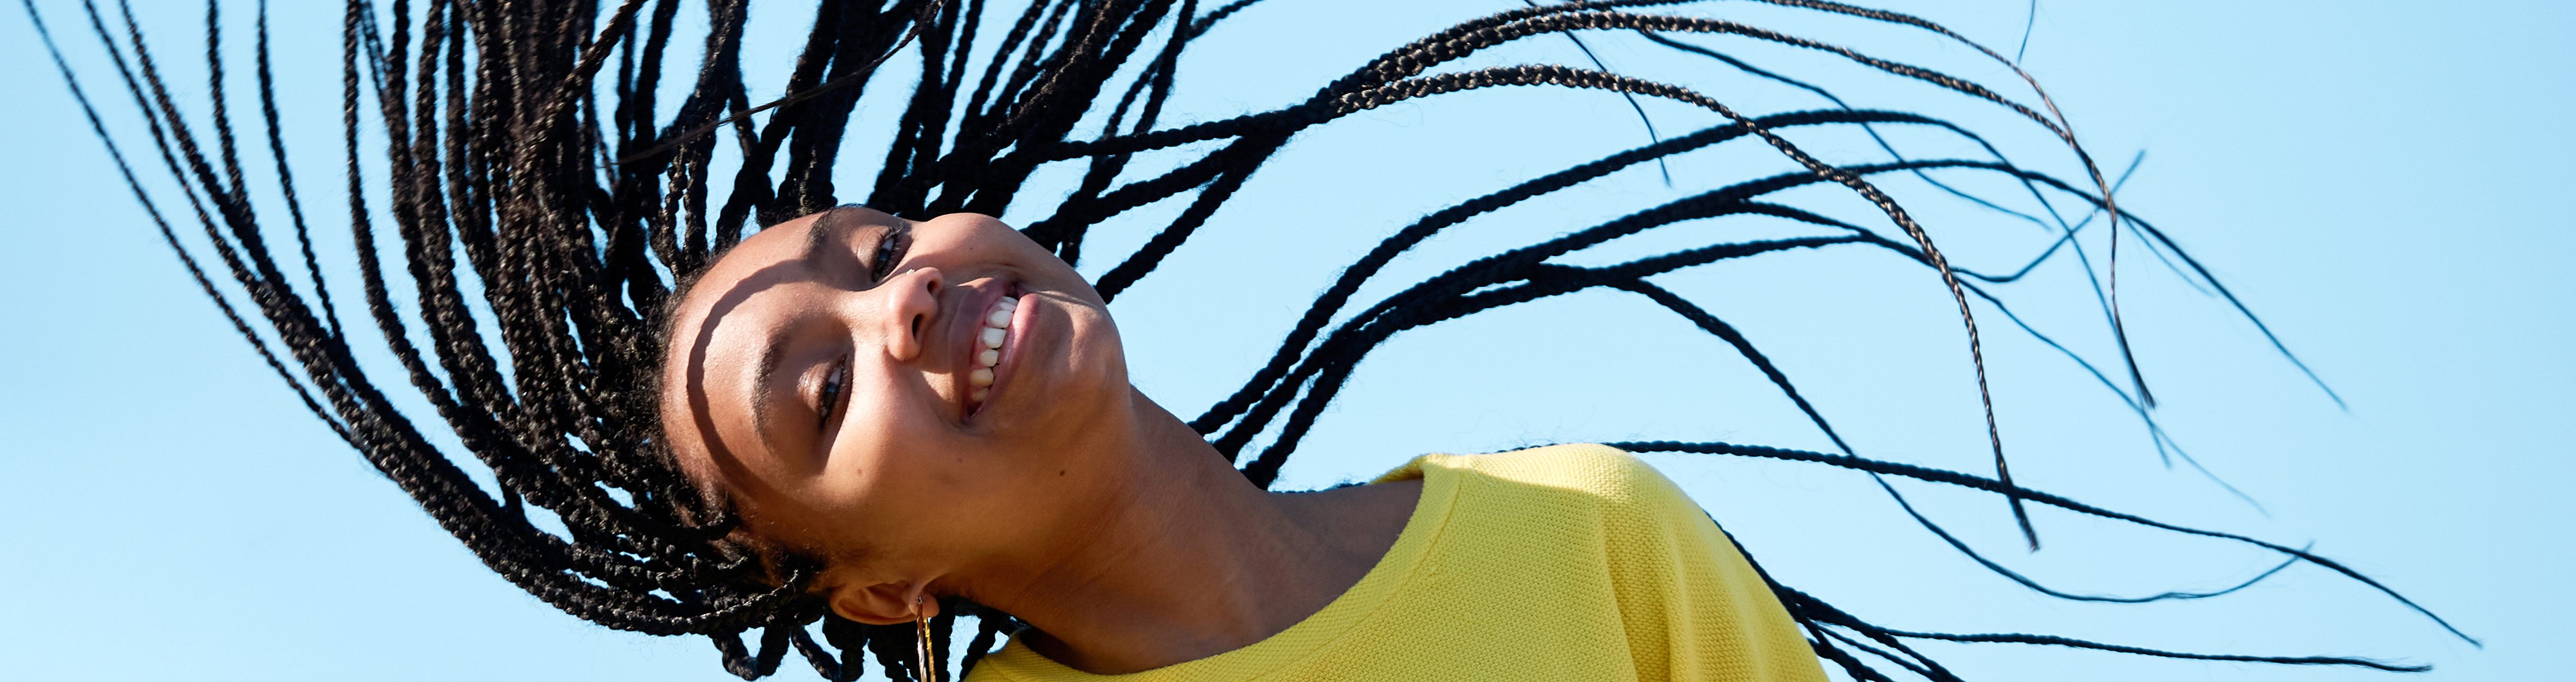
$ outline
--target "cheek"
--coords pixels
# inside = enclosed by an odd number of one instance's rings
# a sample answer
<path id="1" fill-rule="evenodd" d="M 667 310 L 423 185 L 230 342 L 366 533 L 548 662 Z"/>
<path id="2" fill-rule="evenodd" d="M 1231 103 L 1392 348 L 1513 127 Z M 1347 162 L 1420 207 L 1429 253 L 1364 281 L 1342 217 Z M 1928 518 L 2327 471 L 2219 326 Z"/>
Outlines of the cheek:
<path id="1" fill-rule="evenodd" d="M 914 394 L 928 392 L 928 388 L 916 383 L 910 386 L 889 386 L 882 384 L 866 387 L 852 397 L 850 418 L 840 426 L 834 438 L 827 468 L 839 476 L 871 476 L 891 463 L 900 461 L 907 446 L 935 443 L 944 425 L 933 411 L 934 404 Z"/>
<path id="2" fill-rule="evenodd" d="M 925 435 L 911 440 L 874 440 L 846 445 L 835 457 L 843 460 L 828 477 L 834 480 L 829 507 L 815 530 L 828 534 L 838 555 L 896 559 L 927 555 L 949 555 L 962 548 L 989 547 L 1002 529 L 1015 527 L 1029 515 L 1029 502 L 1046 492 L 1024 484 L 1022 473 L 1036 465 L 1025 454 L 1006 451 L 989 441 Z"/>
<path id="3" fill-rule="evenodd" d="M 826 475 L 835 487 L 864 500 L 854 500 L 852 506 L 884 507 L 899 499 L 910 499 L 919 491 L 947 489 L 964 485 L 969 477 L 957 471 L 957 461 L 978 459 L 977 450 L 989 446 L 968 435 L 949 412 L 957 404 L 941 396 L 936 387 L 954 384 L 947 375 L 933 375 L 907 369 L 885 368 L 884 380 L 867 384 L 853 396 L 851 418 L 835 436 Z"/>
<path id="4" fill-rule="evenodd" d="M 953 215 L 921 224 L 915 231 L 915 253 L 932 252 L 943 254 L 960 262 L 991 262 L 1014 260 L 1025 254 L 1018 248 L 1022 244 L 1035 249 L 1035 244 L 1014 230 L 989 219 L 961 220 L 962 215 Z"/>

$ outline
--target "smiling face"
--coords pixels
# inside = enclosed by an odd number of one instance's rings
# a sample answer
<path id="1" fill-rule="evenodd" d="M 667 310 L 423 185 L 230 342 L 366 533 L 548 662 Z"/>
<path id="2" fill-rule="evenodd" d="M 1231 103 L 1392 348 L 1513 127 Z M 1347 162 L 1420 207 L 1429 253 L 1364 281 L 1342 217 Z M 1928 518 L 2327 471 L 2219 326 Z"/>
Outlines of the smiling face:
<path id="1" fill-rule="evenodd" d="M 1120 344 L 1100 297 L 1070 266 L 990 216 L 954 214 L 915 223 L 863 208 L 843 208 L 775 225 L 744 240 L 703 273 L 676 310 L 662 388 L 662 417 L 671 449 L 693 481 L 726 497 L 759 539 L 826 561 L 822 585 L 845 616 L 857 616 L 843 598 L 909 600 L 910 594 L 840 594 L 845 591 L 908 590 L 1012 546 L 1082 508 L 1084 484 L 1102 453 L 1113 453 L 1133 407 Z"/>

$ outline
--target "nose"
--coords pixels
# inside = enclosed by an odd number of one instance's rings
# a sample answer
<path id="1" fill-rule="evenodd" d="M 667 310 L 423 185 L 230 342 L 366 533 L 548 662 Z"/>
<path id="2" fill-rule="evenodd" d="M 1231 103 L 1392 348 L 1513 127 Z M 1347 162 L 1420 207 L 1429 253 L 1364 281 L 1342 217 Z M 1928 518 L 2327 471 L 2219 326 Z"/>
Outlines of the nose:
<path id="1" fill-rule="evenodd" d="M 886 351 L 897 361 L 910 361 L 920 356 L 939 316 L 941 297 L 944 287 L 944 276 L 936 267 L 921 267 L 895 275 L 879 286 L 885 308 L 883 338 L 887 340 Z"/>

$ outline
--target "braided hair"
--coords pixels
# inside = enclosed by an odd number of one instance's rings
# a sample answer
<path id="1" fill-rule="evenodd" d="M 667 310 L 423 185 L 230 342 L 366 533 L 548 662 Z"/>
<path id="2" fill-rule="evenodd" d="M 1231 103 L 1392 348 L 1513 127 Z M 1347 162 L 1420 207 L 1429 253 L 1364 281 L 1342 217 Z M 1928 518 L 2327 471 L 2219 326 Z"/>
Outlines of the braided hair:
<path id="1" fill-rule="evenodd" d="M 775 673 L 791 648 L 825 679 L 856 680 L 871 652 L 888 679 L 954 679 L 914 665 L 915 629 L 844 621 L 806 591 L 817 565 L 742 542 L 733 513 L 692 489 L 659 438 L 656 381 L 672 305 L 688 282 L 749 230 L 853 200 L 896 215 L 1005 212 L 1042 167 L 1079 168 L 1073 189 L 1022 232 L 1069 263 L 1080 262 L 1091 229 L 1168 199 L 1187 198 L 1179 213 L 1098 277 L 1095 289 L 1112 300 L 1158 268 L 1299 133 L 1388 104 L 1511 85 L 1600 90 L 1705 109 L 1719 123 L 1547 173 L 1434 211 L 1391 232 L 1323 290 L 1245 383 L 1188 423 L 1266 488 L 1366 356 L 1398 333 L 1521 303 L 1593 289 L 1637 294 L 1728 344 L 1836 446 L 1829 452 L 1719 442 L 1617 441 L 1619 449 L 1797 461 L 1866 472 L 1920 525 L 1985 568 L 2043 595 L 2082 601 L 2145 602 L 2227 595 L 2303 561 L 2344 575 L 2467 637 L 2386 585 L 2307 549 L 2130 515 L 2015 484 L 1994 419 L 1975 300 L 2082 366 L 2166 444 L 2118 315 L 2117 256 L 2123 233 L 2252 322 L 2287 360 L 2299 362 L 2239 299 L 2161 230 L 2114 203 L 2114 186 L 2052 101 L 2013 60 L 1923 18 L 1820 0 L 1757 0 L 1763 4 L 1921 32 L 1993 62 L 2030 93 L 2018 99 L 1976 81 L 1735 20 L 1678 14 L 1690 0 L 1602 0 L 1529 6 L 1475 18 L 1388 51 L 1289 106 L 1181 126 L 1163 121 L 1183 51 L 1259 0 L 1031 0 L 1015 14 L 981 0 L 819 1 L 781 93 L 754 93 L 743 75 L 748 0 L 345 1 L 340 69 L 347 216 L 361 300 L 333 300 L 304 206 L 281 133 L 264 0 L 257 0 L 252 70 L 261 138 L 248 151 L 231 116 L 219 0 L 206 4 L 207 120 L 187 117 L 127 4 L 81 0 L 80 23 L 110 54 L 115 78 L 97 100 L 70 69 L 34 0 L 20 0 L 127 185 L 198 286 L 305 407 L 505 579 L 571 615 L 618 630 L 711 637 L 726 669 L 749 680 Z M 1994 470 L 1990 477 L 1861 457 L 1766 355 L 1726 320 L 1648 278 L 1678 270 L 1791 250 L 1880 249 L 1933 272 L 1956 304 L 1983 405 Z M 2256 546 L 2282 556 L 2281 565 L 2229 589 L 2122 598 L 2054 590 L 1982 556 L 1905 502 L 1891 476 L 1981 491 L 2002 497 L 2032 548 L 2031 505 Z M 1471 261 L 1355 309 L 1353 298 L 1399 256 L 1455 225 L 1652 161 L 1753 144 L 1794 162 L 1794 171 L 1735 182 Z M 1817 653 L 1857 680 L 1960 679 L 1909 641 L 2037 643 L 2175 658 L 2422 670 L 2428 667 L 2340 656 L 2267 656 L 2173 652 L 2044 635 L 1919 632 L 1872 624 L 1764 574 Z M 1762 112 L 1687 87 L 1593 68 L 1539 64 L 1455 68 L 1462 59 L 1519 40 L 1617 32 L 1822 97 L 1832 107 Z M 2050 259 L 2088 259 L 2080 233 L 2108 232 L 2110 266 L 2093 288 L 2121 354 L 2108 372 L 2015 317 L 1998 290 Z M 1992 107 L 2020 127 L 1985 131 L 1929 114 L 1852 107 L 1833 92 L 1702 43 L 1718 35 L 1817 53 Z M 2009 274 L 1956 267 L 1882 180 L 1898 175 L 2057 234 L 2040 256 Z M 1808 230 L 1805 236 L 1709 244 L 1601 266 L 1568 265 L 1561 256 L 1677 223 L 1730 216 L 1765 217 Z M 861 96 L 912 81 L 875 180 L 861 197 L 833 180 Z M 1006 613 L 955 602 L 931 624 L 933 659 L 971 666 L 1020 625 Z M 2081 173 L 2068 177 L 2012 161 L 1990 137 L 2035 133 L 2067 153 Z M 1971 158 L 1907 158 L 1880 133 L 1897 127 L 1953 136 L 1984 152 Z M 1802 129 L 1859 130 L 1885 158 L 1834 161 L 1791 140 Z M 380 342 L 430 412 L 400 410 L 357 353 Z M 694 70 L 669 70 L 684 3 L 705 14 L 704 54 Z M 1808 186 L 1853 193 L 1884 220 L 1836 219 L 1796 200 Z M 141 144 L 110 135 L 97 107 L 127 98 L 147 123 Z M 2002 180 L 2043 210 L 2019 210 L 1944 180 L 1968 175 Z M 253 210 L 254 195 L 279 198 L 294 252 L 272 244 L 279 218 Z M 178 183 L 177 197 L 147 190 L 139 175 L 157 168 Z M 263 146 L 277 176 L 252 178 L 241 159 Z M 1130 166 L 1149 152 L 1183 158 L 1159 173 Z M 996 46 L 978 47 L 985 20 L 1010 22 Z M 962 616 L 976 623 L 961 655 L 948 638 Z M 890 57 L 916 51 L 918 73 L 892 73 Z M 381 253 L 399 253 L 401 272 L 389 276 Z"/>

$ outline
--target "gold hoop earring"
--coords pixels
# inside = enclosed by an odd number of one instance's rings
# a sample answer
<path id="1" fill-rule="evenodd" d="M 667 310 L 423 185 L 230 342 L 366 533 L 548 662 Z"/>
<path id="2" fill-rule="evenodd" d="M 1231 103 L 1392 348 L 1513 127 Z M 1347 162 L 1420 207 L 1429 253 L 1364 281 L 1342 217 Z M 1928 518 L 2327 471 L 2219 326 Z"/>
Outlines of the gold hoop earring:
<path id="1" fill-rule="evenodd" d="M 938 675 L 930 666 L 932 651 L 930 640 L 930 629 L 921 596 L 916 595 L 915 611 L 917 630 L 916 644 L 917 664 L 916 670 L 919 674 L 921 682 L 936 682 Z"/>

